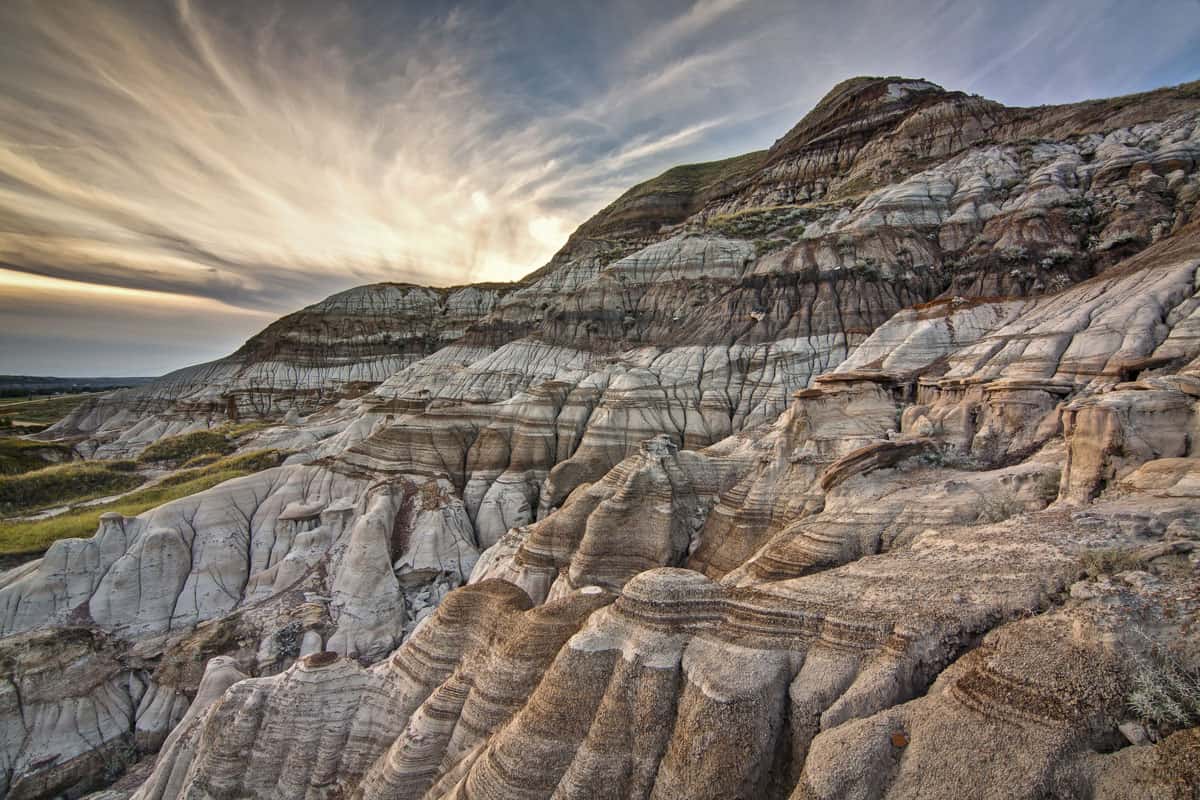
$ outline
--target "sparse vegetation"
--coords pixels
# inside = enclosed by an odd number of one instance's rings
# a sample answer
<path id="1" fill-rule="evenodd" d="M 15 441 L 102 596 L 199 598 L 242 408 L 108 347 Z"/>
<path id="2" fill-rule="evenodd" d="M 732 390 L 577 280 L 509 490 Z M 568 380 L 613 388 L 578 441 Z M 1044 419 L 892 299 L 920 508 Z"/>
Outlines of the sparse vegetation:
<path id="1" fill-rule="evenodd" d="M 1004 492 L 994 496 L 981 496 L 980 505 L 979 521 L 990 523 L 1001 522 L 1026 512 L 1025 505 L 1014 495 Z"/>
<path id="2" fill-rule="evenodd" d="M 223 457 L 221 453 L 206 453 L 194 457 L 185 462 L 181 467 L 187 469 L 207 466 L 214 463 Z"/>
<path id="3" fill-rule="evenodd" d="M 714 215 L 706 220 L 705 226 L 712 231 L 731 238 L 753 239 L 773 234 L 784 238 L 798 239 L 804 232 L 803 218 L 804 210 L 798 206 L 773 206 L 748 209 L 731 214 Z"/>
<path id="4" fill-rule="evenodd" d="M 1055 470 L 1041 473 L 1037 476 L 1035 487 L 1038 498 L 1048 504 L 1055 502 L 1058 498 L 1061 480 L 1061 470 Z"/>
<path id="5" fill-rule="evenodd" d="M 235 443 L 219 429 L 197 431 L 166 437 L 155 442 L 144 450 L 137 460 L 143 464 L 166 463 L 182 464 L 200 456 L 211 454 L 225 455 L 235 450 Z"/>
<path id="6" fill-rule="evenodd" d="M 1106 548 L 1086 552 L 1081 559 L 1081 567 L 1088 577 L 1096 578 L 1102 575 L 1113 575 L 1126 571 L 1145 569 L 1146 564 L 1137 554 L 1136 550 L 1117 548 Z"/>
<path id="7" fill-rule="evenodd" d="M 694 194 L 728 181 L 735 181 L 754 172 L 766 157 L 766 151 L 756 151 L 742 155 L 717 161 L 675 166 L 656 177 L 635 186 L 625 193 L 614 205 L 621 205 L 623 201 L 633 200 L 644 196 L 662 193 L 683 193 Z"/>
<path id="8" fill-rule="evenodd" d="M 194 431 L 160 439 L 145 449 L 137 459 L 140 464 L 173 465 L 186 467 L 197 466 L 209 463 L 236 450 L 238 446 L 237 440 L 265 427 L 269 424 L 258 420 L 240 423 L 228 423 L 216 428 Z"/>
<path id="9" fill-rule="evenodd" d="M 47 427 L 65 417 L 88 398 L 101 394 L 95 392 L 66 395 L 56 395 L 42 398 L 0 401 L 0 415 L 8 419 L 9 423 L 6 427 L 12 427 L 19 424 L 35 427 Z"/>
<path id="10" fill-rule="evenodd" d="M 923 465 L 968 471 L 978 471 L 984 469 L 984 464 L 977 458 L 969 453 L 965 453 L 953 448 L 939 448 L 935 450 L 930 450 L 917 456 L 913 460 Z"/>
<path id="11" fill-rule="evenodd" d="M 1200 671 L 1188 669 L 1162 647 L 1155 644 L 1146 655 L 1136 655 L 1132 689 L 1127 698 L 1130 709 L 1146 723 L 1153 725 L 1161 735 L 1200 724 Z"/>
<path id="12" fill-rule="evenodd" d="M 35 441 L 13 437 L 0 437 L 0 475 L 13 475 L 43 468 L 51 464 L 69 461 L 74 457 L 71 448 L 61 444 Z"/>
<path id="13" fill-rule="evenodd" d="M 215 429 L 230 438 L 237 439 L 271 426 L 274 423 L 262 420 L 251 420 L 243 422 L 229 422 Z"/>
<path id="14" fill-rule="evenodd" d="M 153 485 L 133 492 L 115 501 L 72 511 L 48 519 L 0 522 L 0 556 L 42 552 L 59 538 L 88 537 L 96 531 L 101 514 L 114 511 L 130 517 L 155 507 L 205 490 L 225 481 L 254 473 L 280 464 L 287 453 L 275 450 L 262 450 L 228 457 L 204 467 L 182 470 Z"/>
<path id="15" fill-rule="evenodd" d="M 857 198 L 865 195 L 879 183 L 869 174 L 864 173 L 857 176 L 838 185 L 834 193 L 836 197 L 845 199 L 850 198 Z"/>
<path id="16" fill-rule="evenodd" d="M 131 461 L 99 462 L 82 462 L 52 466 L 16 475 L 0 476 L 0 514 L 24 513 L 71 502 L 78 502 L 128 491 L 144 482 L 145 478 L 134 471 L 136 465 Z"/>

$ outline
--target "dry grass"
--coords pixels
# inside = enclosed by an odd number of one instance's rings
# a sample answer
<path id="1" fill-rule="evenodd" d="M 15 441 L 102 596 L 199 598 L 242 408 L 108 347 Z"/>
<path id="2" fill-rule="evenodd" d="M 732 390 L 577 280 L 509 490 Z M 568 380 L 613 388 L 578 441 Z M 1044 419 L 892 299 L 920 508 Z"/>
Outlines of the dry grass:
<path id="1" fill-rule="evenodd" d="M 1094 578 L 1104 575 L 1113 575 L 1126 571 L 1145 569 L 1146 563 L 1139 558 L 1135 550 L 1116 548 L 1107 548 L 1085 552 L 1081 559 L 1081 565 L 1083 570 L 1089 577 Z"/>
<path id="2" fill-rule="evenodd" d="M 1128 706 L 1142 721 L 1153 725 L 1162 734 L 1200 725 L 1200 673 L 1186 668 L 1160 646 L 1155 645 L 1146 655 L 1136 655 L 1132 689 L 1128 697 Z"/>

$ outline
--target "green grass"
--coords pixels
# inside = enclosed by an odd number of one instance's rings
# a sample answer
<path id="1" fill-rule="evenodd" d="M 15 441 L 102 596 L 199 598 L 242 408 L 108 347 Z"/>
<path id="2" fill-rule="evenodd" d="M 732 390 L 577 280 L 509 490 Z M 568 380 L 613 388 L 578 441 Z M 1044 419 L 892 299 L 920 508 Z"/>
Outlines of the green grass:
<path id="1" fill-rule="evenodd" d="M 263 420 L 252 420 L 244 422 L 230 422 L 220 426 L 217 430 L 232 438 L 237 439 L 247 435 L 272 426 L 275 423 Z"/>
<path id="2" fill-rule="evenodd" d="M 0 400 L 0 418 L 43 425 L 50 425 L 65 417 L 87 398 L 103 393 L 92 392 L 69 395 L 58 395 L 30 400 Z"/>
<path id="3" fill-rule="evenodd" d="M 727 181 L 733 181 L 746 177 L 760 167 L 767 155 L 767 151 L 757 151 L 717 161 L 682 165 L 671 168 L 663 173 L 628 190 L 622 198 L 627 200 L 652 194 L 678 192 L 694 194 Z"/>
<path id="4" fill-rule="evenodd" d="M 135 471 L 135 463 L 128 461 L 93 461 L 57 465 L 16 475 L 0 476 L 0 514 L 7 515 L 32 512 L 40 509 L 84 501 L 128 491 L 142 484 L 146 479 Z"/>
<path id="5" fill-rule="evenodd" d="M 221 453 L 204 453 L 190 459 L 182 464 L 182 469 L 187 469 L 208 466 L 218 461 L 223 457 Z"/>
<path id="6" fill-rule="evenodd" d="M 37 521 L 0 522 L 0 555 L 34 554 L 42 552 L 59 538 L 90 537 L 98 528 L 100 516 L 107 512 L 116 512 L 128 516 L 133 516 L 168 502 L 194 494 L 226 481 L 278 465 L 287 454 L 274 450 L 264 450 L 224 458 L 208 466 L 179 471 L 157 484 L 131 493 L 113 502 L 68 512 L 56 517 Z"/>
<path id="7" fill-rule="evenodd" d="M 74 457 L 71 448 L 61 444 L 33 441 L 12 437 L 0 437 L 0 475 L 13 475 L 44 468 L 53 463 L 69 461 Z"/>
<path id="8" fill-rule="evenodd" d="M 228 423 L 216 428 L 191 432 L 163 438 L 146 448 L 138 458 L 140 464 L 158 464 L 169 463 L 186 467 L 202 465 L 206 460 L 226 455 L 237 449 L 237 440 L 270 425 L 260 420 L 241 423 Z"/>
<path id="9" fill-rule="evenodd" d="M 138 459 L 140 463 L 146 464 L 168 462 L 183 463 L 200 456 L 216 453 L 222 455 L 232 452 L 236 446 L 233 441 L 218 429 L 197 431 L 163 438 L 153 443 L 142 452 Z"/>

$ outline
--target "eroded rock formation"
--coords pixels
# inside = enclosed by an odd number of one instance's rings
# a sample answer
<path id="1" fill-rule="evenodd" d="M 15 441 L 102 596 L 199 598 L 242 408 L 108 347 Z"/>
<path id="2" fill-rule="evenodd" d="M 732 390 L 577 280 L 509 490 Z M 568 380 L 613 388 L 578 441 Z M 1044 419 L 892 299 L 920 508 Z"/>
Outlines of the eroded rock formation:
<path id="1" fill-rule="evenodd" d="M 1200 667 L 1196 541 L 1200 536 L 1200 97 L 1196 84 L 1110 101 L 1018 110 L 912 79 L 866 78 L 843 82 L 769 151 L 675 170 L 632 189 L 578 230 L 551 263 L 516 284 L 439 290 L 389 285 L 357 288 L 278 321 L 232 356 L 102 399 L 50 432 L 80 436 L 86 455 L 131 454 L 165 434 L 253 418 L 265 423 L 246 445 L 292 449 L 286 464 L 129 518 L 108 517 L 92 539 L 58 541 L 43 558 L 1 575 L 0 787 L 16 798 L 82 793 L 142 761 L 107 797 L 429 798 L 1078 796 L 1163 798 L 1188 789 L 1200 706 L 1172 722 L 1132 711 L 1129 696 L 1154 659 L 1169 657 L 1185 677 Z"/>

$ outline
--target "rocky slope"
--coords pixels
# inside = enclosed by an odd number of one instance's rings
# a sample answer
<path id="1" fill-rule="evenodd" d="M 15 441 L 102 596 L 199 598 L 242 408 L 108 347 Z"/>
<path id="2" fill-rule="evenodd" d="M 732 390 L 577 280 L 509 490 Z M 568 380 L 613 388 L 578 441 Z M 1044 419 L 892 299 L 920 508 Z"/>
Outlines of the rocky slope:
<path id="1" fill-rule="evenodd" d="M 179 370 L 147 385 L 120 391 L 84 404 L 45 434 L 53 438 L 87 436 L 81 450 L 90 457 L 109 458 L 133 455 L 157 439 L 232 420 L 281 417 L 307 413 L 337 400 L 362 394 L 391 375 L 461 337 L 470 324 L 490 311 L 509 287 L 500 283 L 441 289 L 399 284 L 374 284 L 347 290 L 278 320 L 245 343 L 237 352 L 223 359 Z"/>
<path id="2" fill-rule="evenodd" d="M 43 558 L 0 576 L 0 784 L 12 798 L 80 794 L 144 760 L 108 797 L 913 797 L 921 795 L 1171 797 L 1194 782 L 1200 693 L 1188 688 L 1200 661 L 1196 543 L 1200 524 L 1200 86 L 1069 106 L 1019 110 L 904 78 L 866 78 L 843 82 L 768 152 L 673 170 L 628 192 L 577 231 L 550 264 L 515 285 L 437 290 L 387 285 L 351 290 L 277 322 L 232 356 L 110 397 L 68 419 L 51 434 L 83 436 L 86 453 L 131 454 L 163 434 L 254 417 L 270 422 L 253 443 L 295 450 L 289 463 L 130 518 L 106 518 L 94 538 L 57 542 Z M 1158 703 L 1129 704 L 1148 681 L 1167 693 Z"/>

